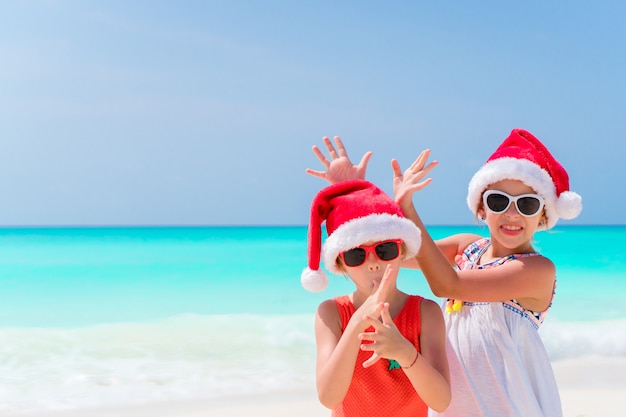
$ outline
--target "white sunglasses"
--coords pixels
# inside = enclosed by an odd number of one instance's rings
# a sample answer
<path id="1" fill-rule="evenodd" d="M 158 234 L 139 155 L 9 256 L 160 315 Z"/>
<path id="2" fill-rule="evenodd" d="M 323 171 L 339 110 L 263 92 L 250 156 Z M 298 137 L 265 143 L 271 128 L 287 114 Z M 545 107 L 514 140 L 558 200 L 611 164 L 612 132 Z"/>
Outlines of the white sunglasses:
<path id="1" fill-rule="evenodd" d="M 512 196 L 502 191 L 496 190 L 487 190 L 483 195 L 483 202 L 485 207 L 490 211 L 497 214 L 505 212 L 509 207 L 512 202 L 514 202 L 517 210 L 522 216 L 529 217 L 534 216 L 540 212 L 544 206 L 544 200 L 539 194 L 524 194 L 516 196 Z"/>

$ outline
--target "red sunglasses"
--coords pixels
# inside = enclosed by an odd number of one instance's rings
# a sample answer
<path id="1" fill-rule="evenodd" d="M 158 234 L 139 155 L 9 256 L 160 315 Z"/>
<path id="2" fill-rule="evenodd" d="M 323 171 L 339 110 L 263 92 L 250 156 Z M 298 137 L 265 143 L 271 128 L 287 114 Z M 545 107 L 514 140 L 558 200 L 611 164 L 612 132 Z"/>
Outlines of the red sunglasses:
<path id="1" fill-rule="evenodd" d="M 388 240 L 367 246 L 362 245 L 344 252 L 341 252 L 340 255 L 345 265 L 349 267 L 355 267 L 363 264 L 367 258 L 369 253 L 374 253 L 377 258 L 382 261 L 390 261 L 396 259 L 400 254 L 400 246 L 403 240 L 399 239 Z"/>

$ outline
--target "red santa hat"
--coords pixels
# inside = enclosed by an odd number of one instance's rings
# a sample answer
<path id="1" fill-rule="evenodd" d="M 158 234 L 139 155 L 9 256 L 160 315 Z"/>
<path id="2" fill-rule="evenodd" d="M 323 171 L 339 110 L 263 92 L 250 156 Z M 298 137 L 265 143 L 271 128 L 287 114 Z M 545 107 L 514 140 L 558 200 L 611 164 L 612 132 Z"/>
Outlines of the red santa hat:
<path id="1" fill-rule="evenodd" d="M 308 267 L 301 273 L 301 283 L 305 289 L 315 292 L 324 290 L 327 286 L 328 279 L 324 271 L 320 269 L 320 258 L 327 269 L 334 273 L 340 273 L 336 264 L 336 260 L 340 253 L 365 243 L 396 239 L 402 239 L 406 247 L 405 259 L 415 256 L 419 249 L 421 242 L 420 230 L 409 220 L 405 218 L 400 207 L 394 200 L 373 184 L 364 180 L 351 180 L 338 183 L 325 188 L 316 195 L 312 203 L 308 236 Z M 328 237 L 322 247 L 322 225 L 324 221 Z"/>
<path id="2" fill-rule="evenodd" d="M 469 183 L 467 199 L 467 203 L 471 211 L 476 214 L 481 201 L 482 195 L 489 185 L 504 179 L 518 180 L 533 188 L 535 192 L 542 196 L 545 202 L 545 213 L 547 220 L 546 225 L 540 225 L 539 230 L 544 230 L 552 228 L 559 218 L 572 219 L 578 216 L 582 209 L 582 197 L 569 189 L 569 178 L 567 172 L 542 143 L 528 131 L 521 129 L 513 129 L 511 133 L 475 174 Z"/>

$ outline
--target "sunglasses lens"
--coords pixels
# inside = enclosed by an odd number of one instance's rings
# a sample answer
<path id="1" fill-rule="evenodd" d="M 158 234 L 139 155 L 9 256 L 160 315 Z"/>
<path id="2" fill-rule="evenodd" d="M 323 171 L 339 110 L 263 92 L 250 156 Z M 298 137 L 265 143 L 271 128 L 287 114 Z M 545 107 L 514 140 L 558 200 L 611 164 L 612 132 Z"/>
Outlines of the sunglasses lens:
<path id="1" fill-rule="evenodd" d="M 365 261 L 366 255 L 366 250 L 361 248 L 354 248 L 347 251 L 343 252 L 343 259 L 346 266 L 352 267 L 361 265 Z"/>
<path id="2" fill-rule="evenodd" d="M 512 198 L 515 203 L 517 210 L 521 215 L 530 217 L 535 215 L 540 211 L 543 206 L 543 202 L 540 197 L 534 194 L 529 194 L 516 197 L 511 197 L 502 192 L 496 191 L 488 191 L 484 196 L 484 202 L 489 210 L 495 213 L 501 213 L 507 210 L 510 204 Z"/>
<path id="3" fill-rule="evenodd" d="M 497 214 L 506 210 L 509 204 L 509 199 L 506 195 L 498 194 L 494 193 L 487 196 L 486 203 L 489 209 Z"/>
<path id="4" fill-rule="evenodd" d="M 372 248 L 371 246 L 367 247 L 359 247 L 351 249 L 342 253 L 343 260 L 346 266 L 355 267 L 363 264 Z M 373 249 L 378 258 L 383 261 L 390 261 L 396 259 L 399 255 L 399 243 L 395 241 L 388 241 L 376 245 Z"/>
<path id="5" fill-rule="evenodd" d="M 540 202 L 537 198 L 533 197 L 524 197 L 517 200 L 517 207 L 520 213 L 527 216 L 531 216 L 537 214 L 541 206 Z"/>
<path id="6" fill-rule="evenodd" d="M 385 261 L 389 261 L 394 259 L 398 257 L 399 253 L 398 242 L 385 242 L 376 246 L 375 249 L 377 255 L 381 260 Z"/>

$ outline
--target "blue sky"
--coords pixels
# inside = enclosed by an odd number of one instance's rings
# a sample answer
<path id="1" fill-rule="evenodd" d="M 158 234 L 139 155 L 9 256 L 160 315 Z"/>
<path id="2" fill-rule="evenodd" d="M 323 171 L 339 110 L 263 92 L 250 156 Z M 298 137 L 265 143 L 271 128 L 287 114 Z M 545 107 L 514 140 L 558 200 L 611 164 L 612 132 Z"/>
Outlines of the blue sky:
<path id="1" fill-rule="evenodd" d="M 390 159 L 394 157 L 406 168 L 424 147 L 441 163 L 432 174 L 433 184 L 414 198 L 426 224 L 471 224 L 474 220 L 464 201 L 469 179 L 514 127 L 524 127 L 543 140 L 570 173 L 571 189 L 582 195 L 584 208 L 578 219 L 558 224 L 623 224 L 625 207 L 623 161 L 626 150 L 623 122 L 626 105 L 625 3 L 620 1 L 520 2 L 228 1 L 48 1 L 0 2 L 0 225 L 306 225 L 311 198 L 325 183 L 304 173 L 305 167 L 320 168 L 310 149 L 325 136 L 340 135 L 356 162 L 366 150 L 374 151 L 367 177 L 391 193 Z"/>

